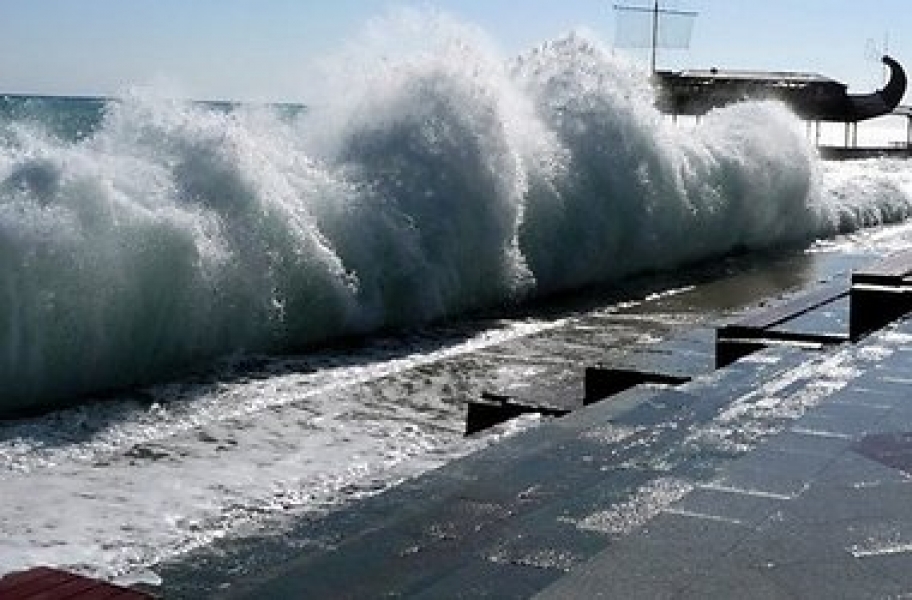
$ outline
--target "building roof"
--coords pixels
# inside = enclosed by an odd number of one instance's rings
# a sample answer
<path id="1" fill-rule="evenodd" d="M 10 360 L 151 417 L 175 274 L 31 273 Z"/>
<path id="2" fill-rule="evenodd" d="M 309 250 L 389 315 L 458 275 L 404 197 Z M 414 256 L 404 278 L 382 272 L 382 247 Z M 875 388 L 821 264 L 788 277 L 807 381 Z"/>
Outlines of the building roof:
<path id="1" fill-rule="evenodd" d="M 797 83 L 846 85 L 836 80 L 816 73 L 778 71 L 726 70 L 714 68 L 710 69 L 696 69 L 676 71 L 666 71 L 658 73 L 664 77 L 669 78 L 692 79 L 753 81 L 769 84 L 779 82 L 793 84 Z"/>

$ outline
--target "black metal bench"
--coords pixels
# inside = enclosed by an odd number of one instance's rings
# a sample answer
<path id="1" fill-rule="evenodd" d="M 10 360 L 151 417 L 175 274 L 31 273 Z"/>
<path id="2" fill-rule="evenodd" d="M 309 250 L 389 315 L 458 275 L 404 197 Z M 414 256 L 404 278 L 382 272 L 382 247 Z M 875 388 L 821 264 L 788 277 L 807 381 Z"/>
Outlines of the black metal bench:
<path id="1" fill-rule="evenodd" d="M 856 271 L 852 273 L 850 295 L 851 300 L 850 323 L 850 337 L 854 341 L 880 328 L 912 311 L 912 251 L 904 251 L 892 255 Z"/>
<path id="2" fill-rule="evenodd" d="M 538 414 L 549 417 L 561 417 L 573 411 L 640 385 L 646 384 L 672 386 L 680 385 L 691 380 L 694 374 L 679 372 L 670 373 L 638 370 L 630 368 L 597 365 L 586 367 L 582 397 L 576 389 L 569 387 L 552 390 L 539 390 L 532 394 L 512 394 L 504 392 L 483 392 L 480 400 L 473 400 L 468 403 L 465 435 L 471 435 L 525 414 Z"/>
<path id="3" fill-rule="evenodd" d="M 848 340 L 848 336 L 842 333 L 790 330 L 787 325 L 808 314 L 833 305 L 847 296 L 849 292 L 844 283 L 832 283 L 797 295 L 779 303 L 752 311 L 735 322 L 719 327 L 716 332 L 716 368 L 722 368 L 747 355 L 773 344 L 805 345 L 814 348 L 842 343 Z"/>
<path id="4" fill-rule="evenodd" d="M 466 423 L 466 434 L 470 435 L 524 414 L 537 413 L 545 416 L 558 417 L 641 385 L 675 386 L 688 382 L 694 377 L 712 370 L 712 335 L 710 331 L 696 329 L 654 344 L 636 345 L 617 355 L 586 366 L 582 380 L 575 373 L 565 377 L 545 377 L 555 383 L 548 385 L 537 385 L 533 382 L 523 382 L 503 390 L 484 392 L 479 400 L 469 401 Z"/>
<path id="5" fill-rule="evenodd" d="M 468 403 L 466 421 L 465 435 L 471 435 L 495 426 L 525 414 L 540 414 L 544 416 L 555 417 L 563 416 L 583 405 L 582 399 L 571 389 L 545 391 L 540 389 L 535 395 L 521 395 L 502 392 L 483 392 L 480 400 L 473 400 Z"/>

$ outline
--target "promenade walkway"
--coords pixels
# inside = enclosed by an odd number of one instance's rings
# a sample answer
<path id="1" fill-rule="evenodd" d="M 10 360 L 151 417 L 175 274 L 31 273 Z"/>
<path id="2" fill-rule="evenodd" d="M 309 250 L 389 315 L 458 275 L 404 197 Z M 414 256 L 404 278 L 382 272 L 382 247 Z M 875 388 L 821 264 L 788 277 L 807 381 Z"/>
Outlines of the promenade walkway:
<path id="1" fill-rule="evenodd" d="M 211 563 L 200 563 L 198 572 L 164 575 L 166 597 L 200 597 L 215 590 L 216 597 L 261 598 L 372 598 L 390 596 L 417 598 L 865 598 L 902 597 L 912 591 L 912 324 L 906 320 L 859 340 L 818 352 L 789 346 L 772 346 L 675 389 L 645 385 L 544 424 L 340 512 L 300 525 L 294 536 L 305 541 L 294 560 L 269 562 L 269 551 L 247 553 L 261 557 L 228 577 Z"/>
<path id="2" fill-rule="evenodd" d="M 832 390 L 823 400 L 751 453 L 727 465 L 636 531 L 616 542 L 539 594 L 539 598 L 894 598 L 912 596 L 912 325 L 905 323 L 860 345 L 837 352 L 852 358 L 839 366 L 857 370 L 842 388 Z"/>

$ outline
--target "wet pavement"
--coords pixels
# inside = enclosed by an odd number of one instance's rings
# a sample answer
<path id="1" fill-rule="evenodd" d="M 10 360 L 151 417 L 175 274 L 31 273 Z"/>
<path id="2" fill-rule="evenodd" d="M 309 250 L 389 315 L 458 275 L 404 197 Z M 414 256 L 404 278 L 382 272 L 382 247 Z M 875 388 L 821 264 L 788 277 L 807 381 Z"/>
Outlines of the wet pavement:
<path id="1" fill-rule="evenodd" d="M 539 598 L 885 598 L 908 597 L 912 590 L 912 392 L 912 325 L 906 323 L 857 346 L 855 353 L 892 351 L 749 454 L 729 464 L 635 532 L 616 542 L 539 594 Z"/>
<path id="2" fill-rule="evenodd" d="M 862 598 L 903 597 L 912 593 L 912 398 L 912 322 L 897 323 L 858 342 L 814 351 L 802 346 L 773 345 L 679 387 L 640 386 L 543 424 L 339 512 L 299 522 L 293 537 L 302 541 L 294 559 L 270 562 L 268 549 L 244 548 L 247 562 L 226 573 L 218 557 L 199 561 L 195 571 L 164 581 L 164 597 L 305 598 L 368 598 L 390 596 L 417 598 L 731 598 Z"/>

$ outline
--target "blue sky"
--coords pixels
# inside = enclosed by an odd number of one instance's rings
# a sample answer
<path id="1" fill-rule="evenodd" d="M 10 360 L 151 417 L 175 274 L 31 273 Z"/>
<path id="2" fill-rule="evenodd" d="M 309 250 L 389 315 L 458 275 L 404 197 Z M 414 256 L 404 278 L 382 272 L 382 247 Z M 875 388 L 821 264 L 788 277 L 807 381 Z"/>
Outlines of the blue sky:
<path id="1" fill-rule="evenodd" d="M 593 0 L 424 0 L 420 2 L 391 2 L 384 0 L 0 0 L 0 87 L 3 91 L 60 94 L 110 94 L 134 85 L 167 85 L 195 97 L 294 101 L 308 78 L 308 64 L 332 53 L 356 36 L 367 20 L 384 14 L 390 6 L 435 7 L 462 21 L 476 25 L 509 57 L 582 25 L 612 43 L 615 23 L 613 1 Z M 891 53 L 912 70 L 912 6 L 905 0 L 665 0 L 663 6 L 699 11 L 690 50 L 666 51 L 660 58 L 660 68 L 707 67 L 815 71 L 845 81 L 855 90 L 864 91 L 880 83 L 881 70 L 866 51 L 871 42 L 881 47 L 888 38 Z M 650 5 L 650 0 L 630 0 L 630 4 Z"/>

